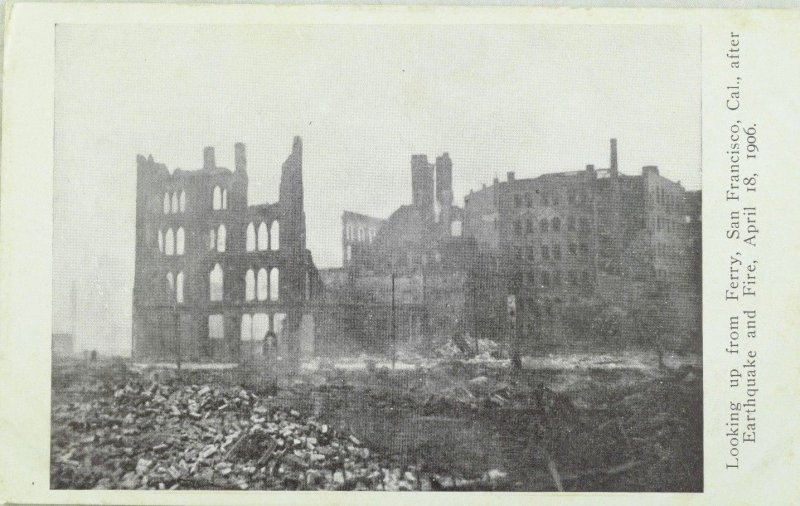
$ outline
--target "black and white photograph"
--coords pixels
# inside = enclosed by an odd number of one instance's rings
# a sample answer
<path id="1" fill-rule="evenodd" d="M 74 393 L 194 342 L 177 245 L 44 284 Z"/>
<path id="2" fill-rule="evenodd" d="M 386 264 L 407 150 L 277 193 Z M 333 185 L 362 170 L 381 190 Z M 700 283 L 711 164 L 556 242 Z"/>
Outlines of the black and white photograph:
<path id="1" fill-rule="evenodd" d="M 623 492 L 704 492 L 702 232 L 702 28 L 688 25 L 596 24 L 452 24 L 105 24 L 59 23 L 55 28 L 52 254 L 52 319 L 49 489 L 117 490 Z"/>

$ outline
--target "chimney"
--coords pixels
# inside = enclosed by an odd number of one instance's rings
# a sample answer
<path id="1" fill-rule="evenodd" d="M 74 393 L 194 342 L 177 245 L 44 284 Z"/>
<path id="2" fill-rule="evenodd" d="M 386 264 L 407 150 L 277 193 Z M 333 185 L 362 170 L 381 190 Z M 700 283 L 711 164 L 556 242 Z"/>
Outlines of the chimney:
<path id="1" fill-rule="evenodd" d="M 235 144 L 235 171 L 246 171 L 246 167 L 247 163 L 246 158 L 246 151 L 245 144 L 240 142 Z"/>
<path id="2" fill-rule="evenodd" d="M 513 171 L 508 171 L 507 174 L 507 179 L 509 182 L 513 182 L 515 179 L 515 172 Z"/>
<path id="3" fill-rule="evenodd" d="M 216 167 L 215 158 L 215 152 L 214 147 L 205 147 L 203 152 L 204 156 L 204 169 L 211 169 Z"/>
<path id="4" fill-rule="evenodd" d="M 642 174 L 645 175 L 653 175 L 657 176 L 659 175 L 659 171 L 657 166 L 651 165 L 649 166 L 644 166 L 642 169 Z"/>
<path id="5" fill-rule="evenodd" d="M 617 147 L 617 139 L 613 137 L 610 141 L 610 170 L 611 174 L 616 175 L 618 174 Z"/>
<path id="6" fill-rule="evenodd" d="M 412 155 L 411 163 L 412 175 L 412 204 L 419 209 L 424 217 L 432 219 L 434 214 L 434 166 L 428 162 L 426 155 Z"/>
<path id="7" fill-rule="evenodd" d="M 435 168 L 436 174 L 435 188 L 437 201 L 442 208 L 451 206 L 453 201 L 452 194 L 452 162 L 447 151 L 440 156 L 436 158 Z"/>

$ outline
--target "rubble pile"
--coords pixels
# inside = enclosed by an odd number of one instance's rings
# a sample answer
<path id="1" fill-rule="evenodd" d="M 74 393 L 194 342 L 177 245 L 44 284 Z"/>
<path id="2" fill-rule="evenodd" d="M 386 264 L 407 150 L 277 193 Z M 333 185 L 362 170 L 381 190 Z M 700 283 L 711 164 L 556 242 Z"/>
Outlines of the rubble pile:
<path id="1" fill-rule="evenodd" d="M 84 389 L 82 398 L 53 406 L 52 418 L 51 487 L 79 489 L 213 489 L 378 490 L 491 489 L 506 476 L 501 470 L 491 470 L 480 479 L 470 481 L 452 477 L 423 474 L 413 465 L 391 466 L 374 454 L 354 435 L 343 432 L 294 410 L 272 405 L 272 400 L 239 388 L 217 388 L 207 385 L 160 384 L 139 379 L 121 385 L 97 384 L 94 389 Z"/>

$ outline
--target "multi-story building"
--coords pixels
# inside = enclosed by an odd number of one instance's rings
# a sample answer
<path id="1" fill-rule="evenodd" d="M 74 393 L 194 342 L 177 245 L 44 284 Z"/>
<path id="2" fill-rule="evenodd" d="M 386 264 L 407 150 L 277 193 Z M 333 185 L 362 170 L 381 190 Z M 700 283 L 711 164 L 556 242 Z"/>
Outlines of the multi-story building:
<path id="1" fill-rule="evenodd" d="M 611 140 L 610 167 L 596 170 L 592 164 L 580 171 L 547 174 L 531 179 L 517 179 L 512 171 L 508 173 L 506 181 L 495 180 L 493 185 L 470 193 L 465 199 L 464 235 L 475 239 L 483 258 L 472 274 L 469 312 L 473 318 L 473 330 L 479 335 L 508 333 L 504 311 L 508 295 L 514 295 L 520 310 L 522 334 L 563 342 L 575 312 L 598 301 L 628 309 L 641 294 L 642 283 L 658 279 L 681 291 L 675 294 L 694 293 L 691 284 L 700 282 L 689 269 L 698 252 L 691 238 L 685 192 L 682 186 L 659 175 L 657 167 L 647 165 L 638 176 L 620 174 L 617 164 L 616 139 Z"/>
<path id="2" fill-rule="evenodd" d="M 278 347 L 289 360 L 298 358 L 302 339 L 313 339 L 313 318 L 306 308 L 307 301 L 315 298 L 321 287 L 310 252 L 306 248 L 305 217 L 303 207 L 302 140 L 296 137 L 290 154 L 282 168 L 279 202 L 271 204 L 249 205 L 245 145 L 235 144 L 235 167 L 233 171 L 217 166 L 213 147 L 205 147 L 203 169 L 192 171 L 177 169 L 171 174 L 165 165 L 155 163 L 152 157 L 137 156 L 136 252 L 133 303 L 133 355 L 135 359 L 163 361 L 235 361 L 246 355 L 261 352 L 264 336 L 272 330 L 278 337 Z"/>

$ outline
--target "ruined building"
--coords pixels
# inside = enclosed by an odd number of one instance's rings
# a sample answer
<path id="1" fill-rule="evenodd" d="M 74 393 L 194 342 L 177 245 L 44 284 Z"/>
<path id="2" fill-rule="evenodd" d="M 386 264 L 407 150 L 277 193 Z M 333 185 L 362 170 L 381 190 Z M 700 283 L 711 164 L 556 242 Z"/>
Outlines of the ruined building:
<path id="1" fill-rule="evenodd" d="M 692 267 L 698 264 L 699 227 L 693 225 L 691 203 L 696 197 L 687 194 L 681 184 L 664 178 L 655 166 L 646 166 L 635 176 L 619 173 L 616 140 L 612 138 L 609 168 L 586 166 L 585 170 L 546 174 L 532 179 L 518 179 L 510 171 L 505 181 L 495 180 L 493 185 L 470 193 L 465 199 L 464 235 L 475 239 L 481 254 L 480 266 L 473 271 L 472 293 L 467 297 L 475 333 L 481 335 L 508 333 L 506 311 L 507 295 L 515 295 L 520 311 L 522 333 L 530 344 L 560 346 L 576 335 L 589 331 L 589 325 L 578 325 L 591 309 L 615 307 L 623 314 L 634 310 L 648 285 L 658 281 L 669 287 L 672 300 L 683 313 L 675 318 L 685 325 L 681 332 L 686 338 L 699 331 L 700 281 Z"/>
<path id="2" fill-rule="evenodd" d="M 234 171 L 217 165 L 213 146 L 203 151 L 203 168 L 191 171 L 176 169 L 171 175 L 165 165 L 154 162 L 152 157 L 137 156 L 136 249 L 133 303 L 133 355 L 135 359 L 153 361 L 236 361 L 248 356 L 262 353 L 264 336 L 270 331 L 276 333 L 279 352 L 290 360 L 298 360 L 301 347 L 313 342 L 313 317 L 307 307 L 321 290 L 318 275 L 306 242 L 302 171 L 302 140 L 296 136 L 291 153 L 282 166 L 279 201 L 272 204 L 249 205 L 247 163 L 244 143 L 235 144 Z"/>
<path id="3" fill-rule="evenodd" d="M 386 219 L 346 211 L 342 215 L 343 268 L 326 270 L 321 274 L 325 280 L 328 301 L 341 309 L 336 326 L 355 348 L 382 348 L 393 340 L 425 347 L 464 331 L 464 296 L 468 269 L 475 251 L 473 243 L 463 236 L 463 210 L 453 203 L 452 176 L 452 160 L 445 152 L 431 164 L 425 155 L 412 155 L 411 160 L 411 203 L 401 206 Z M 393 297 L 395 310 L 392 317 L 392 301 Z"/>
<path id="4" fill-rule="evenodd" d="M 631 344 L 636 341 L 636 314 L 650 314 L 645 324 L 656 325 L 652 314 L 642 311 L 652 286 L 663 286 L 675 329 L 658 335 L 697 343 L 700 330 L 700 193 L 685 191 L 681 184 L 662 177 L 656 166 L 645 166 L 637 176 L 619 172 L 616 139 L 611 140 L 608 168 L 587 165 L 583 170 L 545 174 L 531 179 L 517 179 L 514 173 L 466 196 L 463 210 L 453 204 L 452 163 L 446 152 L 431 165 L 423 154 L 411 158 L 411 204 L 402 206 L 386 219 L 345 211 L 342 217 L 343 268 L 324 271 L 328 304 L 338 305 L 332 337 L 345 336 L 356 349 L 385 349 L 394 339 L 401 343 L 435 344 L 459 334 L 469 342 L 480 336 L 505 341 L 517 334 L 529 351 Z M 508 311 L 508 296 L 514 295 L 518 318 L 513 323 Z M 678 348 L 686 342 L 672 342 Z"/>

